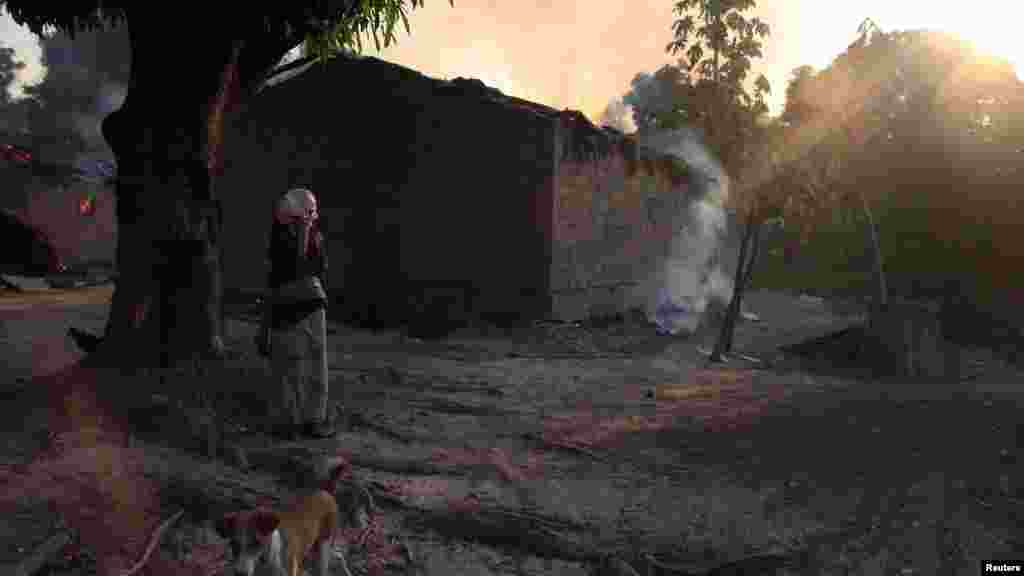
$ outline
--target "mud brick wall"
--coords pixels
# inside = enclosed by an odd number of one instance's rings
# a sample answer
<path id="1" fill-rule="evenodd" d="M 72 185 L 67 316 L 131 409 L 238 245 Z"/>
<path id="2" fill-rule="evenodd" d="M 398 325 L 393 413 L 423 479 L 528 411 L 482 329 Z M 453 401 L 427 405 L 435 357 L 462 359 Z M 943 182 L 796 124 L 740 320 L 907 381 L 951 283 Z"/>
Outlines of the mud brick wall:
<path id="1" fill-rule="evenodd" d="M 336 63 L 327 69 L 315 67 L 285 83 L 267 88 L 234 117 L 226 133 L 225 173 L 218 183 L 218 192 L 225 207 L 224 238 L 225 288 L 247 290 L 263 290 L 268 269 L 265 260 L 274 199 L 292 186 L 311 187 L 318 196 L 329 256 L 328 286 L 333 312 L 373 321 L 395 307 L 382 305 L 396 301 L 400 275 L 398 267 L 399 227 L 396 196 L 409 158 L 406 150 L 413 114 L 404 98 L 416 98 L 415 92 L 426 93 L 422 85 L 401 76 L 404 69 L 388 70 L 378 78 L 367 77 L 374 71 L 339 70 Z M 365 90 L 368 81 L 379 82 L 378 90 Z M 390 88 L 400 84 L 405 92 L 393 94 Z"/>
<path id="2" fill-rule="evenodd" d="M 645 285 L 669 250 L 669 242 L 680 225 L 687 187 L 668 162 L 619 134 L 596 128 L 578 112 L 560 111 L 501 94 L 473 79 L 438 80 L 373 58 L 351 60 L 339 57 L 324 67 L 314 67 L 261 93 L 232 122 L 226 134 L 225 174 L 218 185 L 225 207 L 225 288 L 261 290 L 266 276 L 264 257 L 273 199 L 289 186 L 310 186 L 319 196 L 330 258 L 328 285 L 333 311 L 354 320 L 380 324 L 400 324 L 411 317 L 502 317 L 511 319 L 576 318 L 620 312 L 645 304 L 652 290 Z"/>
<path id="3" fill-rule="evenodd" d="M 573 115 L 563 113 L 559 126 L 559 162 L 557 171 L 551 280 L 552 312 L 556 318 L 569 320 L 620 313 L 636 307 L 646 307 L 656 288 L 657 275 L 669 253 L 672 239 L 685 222 L 690 188 L 687 181 L 675 172 L 668 161 L 626 139 L 611 137 L 602 131 L 597 131 Z"/>
<path id="4" fill-rule="evenodd" d="M 449 299 L 452 314 L 470 312 L 497 317 L 544 317 L 550 306 L 548 289 L 549 236 L 553 181 L 555 121 L 543 115 L 487 98 L 471 98 L 465 86 L 438 84 L 428 105 L 418 109 L 409 142 L 411 159 L 403 186 L 401 266 L 407 281 L 424 287 L 419 293 L 427 299 Z"/>
<path id="5" fill-rule="evenodd" d="M 337 58 L 325 68 L 313 68 L 286 82 L 266 89 L 241 112 L 228 130 L 225 174 L 218 185 L 225 205 L 225 287 L 261 290 L 266 272 L 264 257 L 273 198 L 290 186 L 310 186 L 319 196 L 330 256 L 328 285 L 334 312 L 354 320 L 374 324 L 396 324 L 415 313 L 544 316 L 548 308 L 549 232 L 540 224 L 551 215 L 555 121 L 542 115 L 481 96 L 472 82 L 444 82 L 402 67 L 370 58 L 354 61 Z"/>

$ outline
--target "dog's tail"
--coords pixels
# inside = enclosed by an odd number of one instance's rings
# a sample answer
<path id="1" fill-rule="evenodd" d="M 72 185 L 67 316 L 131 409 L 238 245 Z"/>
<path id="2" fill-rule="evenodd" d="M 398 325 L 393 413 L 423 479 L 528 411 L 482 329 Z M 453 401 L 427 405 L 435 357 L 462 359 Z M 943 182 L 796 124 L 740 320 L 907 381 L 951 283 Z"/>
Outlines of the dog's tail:
<path id="1" fill-rule="evenodd" d="M 328 492 L 332 493 L 337 489 L 337 485 L 341 478 L 346 475 L 351 471 L 351 464 L 344 458 L 339 457 L 331 460 L 333 466 L 330 470 L 326 479 L 322 485 L 322 489 Z"/>

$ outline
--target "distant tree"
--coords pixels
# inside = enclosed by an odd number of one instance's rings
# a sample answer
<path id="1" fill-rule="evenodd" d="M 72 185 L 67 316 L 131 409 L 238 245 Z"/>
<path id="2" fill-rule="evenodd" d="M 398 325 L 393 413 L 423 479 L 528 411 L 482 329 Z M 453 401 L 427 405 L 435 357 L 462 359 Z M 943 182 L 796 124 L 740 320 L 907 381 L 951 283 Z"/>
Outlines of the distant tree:
<path id="1" fill-rule="evenodd" d="M 812 66 L 804 65 L 794 69 L 786 88 L 786 95 L 785 106 L 780 119 L 792 126 L 802 125 L 812 120 L 821 110 L 816 101 L 817 95 L 813 93 L 816 88 L 815 81 L 815 71 Z"/>
<path id="2" fill-rule="evenodd" d="M 11 91 L 13 85 L 17 78 L 17 73 L 25 68 L 25 63 L 16 59 L 16 55 L 14 49 L 6 46 L 0 46 L 0 90 L 0 104 L 8 104 L 13 98 Z"/>
<path id="3" fill-rule="evenodd" d="M 17 77 L 18 72 L 25 68 L 25 63 L 16 59 L 15 49 L 0 45 L 0 129 L 10 132 L 17 132 L 24 128 L 24 113 L 23 108 L 15 105 L 12 89 Z"/>
<path id="4" fill-rule="evenodd" d="M 856 40 L 823 71 L 815 74 L 813 68 L 806 66 L 796 68 L 787 87 L 787 98 L 782 118 L 786 125 L 783 138 L 777 143 L 784 150 L 782 164 L 803 165 L 803 170 L 784 169 L 778 172 L 784 176 L 775 185 L 787 186 L 795 192 L 788 196 L 783 207 L 783 221 L 799 229 L 801 242 L 807 242 L 822 218 L 838 205 L 854 204 L 866 217 L 876 280 L 875 303 L 883 308 L 889 299 L 877 221 L 871 208 L 870 187 L 864 180 L 853 186 L 841 186 L 839 172 L 848 177 L 856 169 L 866 176 L 870 168 L 863 160 L 867 144 L 885 136 L 887 119 L 893 104 L 905 92 L 897 73 L 901 59 L 893 49 L 892 37 L 886 34 L 869 18 L 858 27 Z"/>
<path id="5" fill-rule="evenodd" d="M 748 18 L 743 13 L 757 6 L 756 0 L 680 0 L 674 4 L 674 13 L 682 17 L 675 20 L 672 27 L 674 38 L 666 47 L 666 51 L 675 54 L 683 52 L 687 71 L 697 79 L 711 82 L 721 99 L 738 99 L 744 107 L 757 109 L 758 114 L 768 111 L 762 97 L 770 91 L 770 85 L 762 74 L 755 81 L 754 94 L 749 94 L 744 84 L 751 70 L 753 59 L 762 57 L 763 39 L 770 35 L 769 25 L 756 17 Z"/>
<path id="6" fill-rule="evenodd" d="M 133 1 L 56 3 L 31 0 L 0 0 L 13 19 L 41 36 L 52 28 L 70 34 L 111 25 L 127 26 L 131 63 L 125 104 L 102 120 L 102 133 L 115 155 L 117 166 L 118 279 L 102 345 L 87 361 L 152 366 L 170 361 L 157 355 L 162 351 L 174 358 L 224 352 L 220 318 L 220 234 L 222 217 L 216 191 L 217 178 L 222 169 L 224 120 L 242 98 L 255 94 L 289 51 L 305 42 L 314 57 L 328 58 L 334 46 L 360 46 L 364 34 L 392 42 L 397 23 L 407 24 L 407 11 L 422 5 L 423 0 L 368 0 L 304 1 L 252 5 L 241 11 L 205 5 L 181 5 L 173 14 L 184 19 L 180 26 L 167 25 L 172 13 Z"/>
<path id="7" fill-rule="evenodd" d="M 1015 128 L 1014 106 L 1024 103 L 1022 87 L 1008 63 L 976 52 L 955 35 L 926 31 L 884 32 L 868 19 L 859 27 L 857 39 L 812 81 L 812 90 L 794 90 L 786 109 L 815 109 L 811 116 L 794 114 L 802 120 L 787 127 L 781 148 L 787 153 L 787 161 L 807 164 L 826 174 L 826 185 L 807 188 L 813 193 L 787 208 L 786 225 L 799 228 L 803 242 L 837 209 L 861 211 L 865 215 L 876 283 L 873 300 L 879 310 L 888 303 L 890 286 L 881 244 L 881 220 L 875 209 L 877 205 L 900 206 L 923 213 L 917 220 L 926 223 L 928 228 L 911 232 L 904 222 L 890 234 L 918 234 L 914 241 L 949 250 L 941 262 L 946 276 L 977 277 L 965 270 L 955 271 L 954 253 L 991 243 L 991 226 L 972 239 L 973 222 L 1021 217 L 1006 205 L 1006 193 L 1012 184 L 1014 149 L 1024 143 Z M 981 211 L 987 197 L 992 203 L 987 216 Z M 901 263 L 924 265 L 921 252 L 914 262 Z M 806 175 L 794 174 L 793 187 Z M 939 286 L 943 280 L 922 278 Z M 1012 250 L 1015 243 L 1006 243 L 1005 250 Z M 982 258 L 969 258 L 972 266 Z"/>

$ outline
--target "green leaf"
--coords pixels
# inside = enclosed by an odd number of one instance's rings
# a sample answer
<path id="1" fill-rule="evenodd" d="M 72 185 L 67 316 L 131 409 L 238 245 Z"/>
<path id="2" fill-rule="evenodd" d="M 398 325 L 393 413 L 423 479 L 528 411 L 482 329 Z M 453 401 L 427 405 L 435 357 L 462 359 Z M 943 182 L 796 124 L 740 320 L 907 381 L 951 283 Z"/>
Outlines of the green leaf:
<path id="1" fill-rule="evenodd" d="M 407 34 L 411 34 L 411 30 L 409 24 L 407 16 L 404 9 L 400 8 L 400 15 L 407 33 Z"/>

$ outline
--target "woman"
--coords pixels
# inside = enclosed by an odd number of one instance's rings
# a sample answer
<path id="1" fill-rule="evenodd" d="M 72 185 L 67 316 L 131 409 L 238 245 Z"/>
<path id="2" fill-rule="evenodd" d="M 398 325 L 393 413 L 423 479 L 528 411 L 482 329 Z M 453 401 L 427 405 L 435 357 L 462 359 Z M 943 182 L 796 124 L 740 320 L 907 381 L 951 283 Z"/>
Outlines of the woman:
<path id="1" fill-rule="evenodd" d="M 323 236 L 318 225 L 317 201 L 310 190 L 297 188 L 284 193 L 276 202 L 268 255 L 270 266 L 260 337 L 261 354 L 270 355 L 276 378 L 280 379 L 283 392 L 283 415 L 277 431 L 292 440 L 300 433 L 317 438 L 326 438 L 335 435 L 328 414 L 328 382 L 326 324 L 327 297 L 325 287 L 327 260 Z"/>

